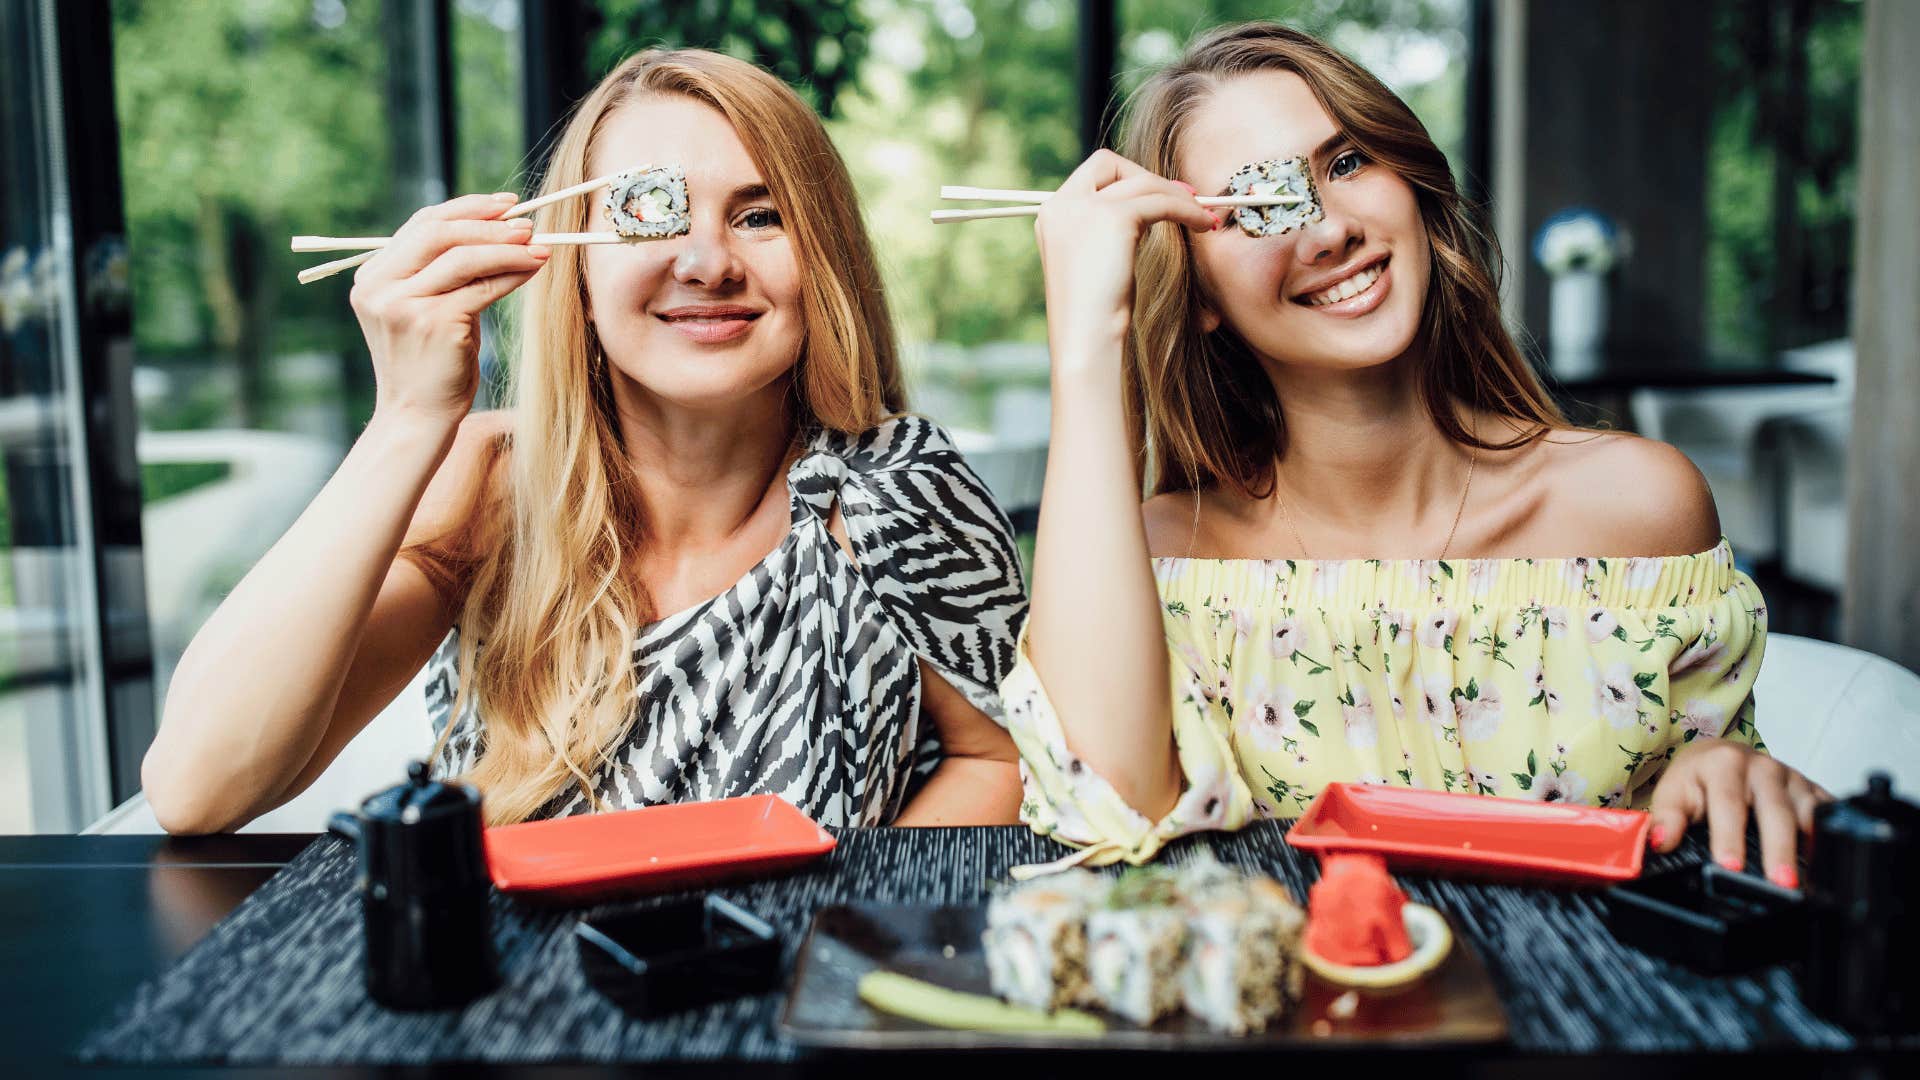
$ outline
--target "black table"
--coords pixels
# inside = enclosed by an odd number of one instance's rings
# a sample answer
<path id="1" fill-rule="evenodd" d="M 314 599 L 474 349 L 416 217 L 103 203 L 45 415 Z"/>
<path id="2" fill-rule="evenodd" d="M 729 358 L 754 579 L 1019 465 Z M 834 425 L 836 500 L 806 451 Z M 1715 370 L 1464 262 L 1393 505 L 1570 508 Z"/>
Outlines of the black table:
<path id="1" fill-rule="evenodd" d="M 1548 389 L 1572 421 L 1583 426 L 1609 425 L 1631 431 L 1631 395 L 1638 390 L 1690 391 L 1766 390 L 1790 388 L 1831 387 L 1837 380 L 1829 374 L 1785 368 L 1777 364 L 1757 361 L 1715 367 L 1703 366 L 1693 358 L 1650 359 L 1636 356 L 1619 356 L 1591 375 L 1561 380 L 1544 363 L 1537 366 Z"/>
<path id="2" fill-rule="evenodd" d="M 1611 367 L 1580 378 L 1560 380 L 1547 373 L 1549 387 L 1575 398 L 1604 394 L 1620 394 L 1642 389 L 1686 390 L 1759 389 L 1804 386 L 1832 386 L 1836 381 L 1833 376 L 1823 373 L 1757 365 L 1723 368 L 1705 368 L 1689 366 L 1636 364 Z"/>
<path id="3" fill-rule="evenodd" d="M 249 835 L 188 840 L 157 837 L 0 837 L 0 1058 L 9 1076 L 149 1074 L 183 1076 L 440 1074 L 455 1070 L 318 1069 L 258 1071 L 207 1069 L 146 1070 L 85 1068 L 67 1062 L 71 1049 L 141 982 L 163 970 L 208 933 L 215 924 L 310 842 L 309 836 Z M 1835 1076 L 1914 1075 L 1915 1060 L 1865 1054 L 1651 1055 L 1527 1056 L 1502 1049 L 1459 1053 L 1382 1054 L 1372 1063 L 1425 1078 L 1438 1075 L 1619 1077 L 1625 1068 L 1642 1077 L 1699 1075 L 1703 1068 Z M 1011 1068 L 1026 1072 L 1138 1067 L 1139 1057 L 1078 1053 L 1036 1061 L 994 1056 L 829 1059 L 744 1067 L 646 1067 L 647 1074 L 701 1072 L 710 1075 L 886 1075 L 954 1070 L 971 1075 Z M 458 1074 L 586 1076 L 610 1073 L 599 1067 L 500 1067 L 485 1069 L 461 1066 Z M 1270 1062 L 1220 1062 L 1221 1072 L 1256 1075 L 1275 1066 Z M 1347 1053 L 1306 1066 L 1351 1069 L 1362 1055 Z"/>

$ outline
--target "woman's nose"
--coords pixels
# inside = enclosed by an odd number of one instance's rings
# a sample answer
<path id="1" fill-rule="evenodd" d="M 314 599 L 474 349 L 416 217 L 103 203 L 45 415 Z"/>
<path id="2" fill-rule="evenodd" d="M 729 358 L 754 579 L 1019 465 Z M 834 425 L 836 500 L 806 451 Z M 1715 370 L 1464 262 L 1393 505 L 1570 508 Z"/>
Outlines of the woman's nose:
<path id="1" fill-rule="evenodd" d="M 683 240 L 673 263 L 674 278 L 681 283 L 711 287 L 741 280 L 739 263 L 734 254 L 724 222 L 702 221 L 696 216 L 694 227 Z"/>
<path id="2" fill-rule="evenodd" d="M 1336 264 L 1364 242 L 1364 236 L 1357 219 L 1335 207 L 1323 203 L 1323 216 L 1320 220 L 1303 228 L 1296 239 L 1296 257 L 1306 266 L 1322 266 Z"/>

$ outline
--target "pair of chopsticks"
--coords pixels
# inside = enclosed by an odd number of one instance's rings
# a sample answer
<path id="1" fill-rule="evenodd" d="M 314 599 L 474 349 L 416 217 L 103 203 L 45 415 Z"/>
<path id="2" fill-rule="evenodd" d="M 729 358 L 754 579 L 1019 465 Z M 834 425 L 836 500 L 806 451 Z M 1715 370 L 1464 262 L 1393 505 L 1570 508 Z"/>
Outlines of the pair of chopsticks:
<path id="1" fill-rule="evenodd" d="M 955 201 L 998 201 L 1016 204 L 1012 205 L 966 210 L 933 210 L 930 219 L 935 223 L 950 223 L 983 219 L 1036 216 L 1041 205 L 1056 193 L 1049 191 L 981 188 L 977 187 L 950 185 L 941 187 L 941 199 Z M 1306 201 L 1304 196 L 1273 194 L 1268 195 L 1249 194 L 1222 196 L 1201 196 L 1196 201 L 1203 207 L 1234 207 L 1292 205 Z"/>
<path id="2" fill-rule="evenodd" d="M 361 265 L 391 241 L 392 237 L 358 237 L 294 236 L 291 243 L 292 252 L 361 251 L 357 255 L 317 265 L 300 272 L 297 279 L 303 284 L 314 282 Z M 580 183 L 547 195 L 518 203 L 501 216 L 500 220 L 525 216 L 551 204 L 594 192 L 606 187 L 624 173 L 617 173 Z M 622 243 L 626 239 L 615 232 L 535 234 L 528 243 L 550 245 Z"/>

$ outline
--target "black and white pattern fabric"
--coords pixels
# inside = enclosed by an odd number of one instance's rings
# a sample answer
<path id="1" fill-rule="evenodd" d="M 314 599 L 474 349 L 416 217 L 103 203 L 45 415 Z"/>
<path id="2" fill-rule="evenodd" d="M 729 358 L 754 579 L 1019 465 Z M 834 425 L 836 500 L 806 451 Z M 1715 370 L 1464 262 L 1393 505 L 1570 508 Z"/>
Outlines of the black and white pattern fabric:
<path id="1" fill-rule="evenodd" d="M 777 793 L 826 826 L 876 825 L 890 822 L 941 756 L 937 733 L 921 717 L 921 658 L 994 721 L 1003 723 L 997 685 L 1013 664 L 1015 642 L 1026 612 L 1025 589 L 1010 526 L 988 491 L 937 424 L 908 415 L 857 435 L 817 432 L 787 474 L 793 528 L 785 540 L 725 593 L 647 626 L 634 645 L 639 710 L 630 735 L 594 781 L 599 799 L 609 809 Z M 439 775 L 457 775 L 469 769 L 485 743 L 485 702 L 468 701 L 435 767 Z M 449 721 L 459 676 L 457 629 L 430 659 L 425 698 L 436 735 Z M 579 815 L 594 807 L 576 788 L 555 799 L 541 816 Z M 854 554 L 851 562 L 827 526 L 837 504 Z"/>

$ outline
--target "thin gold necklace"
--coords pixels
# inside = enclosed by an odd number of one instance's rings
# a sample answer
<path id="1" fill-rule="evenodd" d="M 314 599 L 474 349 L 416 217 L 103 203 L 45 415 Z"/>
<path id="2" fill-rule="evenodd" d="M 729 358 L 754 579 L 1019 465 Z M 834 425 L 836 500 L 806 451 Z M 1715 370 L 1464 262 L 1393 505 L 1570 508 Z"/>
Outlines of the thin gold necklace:
<path id="1" fill-rule="evenodd" d="M 1467 503 L 1478 455 L 1478 446 L 1470 448 L 1469 468 L 1453 522 L 1438 559 L 1445 560 L 1450 551 Z M 1304 559 L 1312 561 L 1314 557 L 1309 553 L 1298 529 L 1292 518 L 1285 499 L 1276 489 L 1276 498 L 1283 517 Z"/>

